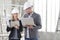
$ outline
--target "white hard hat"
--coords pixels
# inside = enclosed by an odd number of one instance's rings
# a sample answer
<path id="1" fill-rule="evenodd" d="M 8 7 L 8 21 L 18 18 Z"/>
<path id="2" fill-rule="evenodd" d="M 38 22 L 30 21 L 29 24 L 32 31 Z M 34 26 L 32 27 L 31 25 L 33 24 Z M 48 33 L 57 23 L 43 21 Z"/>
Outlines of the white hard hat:
<path id="1" fill-rule="evenodd" d="M 27 10 L 26 9 L 33 6 L 33 4 L 29 2 L 25 2 L 23 10 Z"/>
<path id="2" fill-rule="evenodd" d="M 19 10 L 16 8 L 14 8 L 11 13 L 12 14 L 19 13 Z"/>

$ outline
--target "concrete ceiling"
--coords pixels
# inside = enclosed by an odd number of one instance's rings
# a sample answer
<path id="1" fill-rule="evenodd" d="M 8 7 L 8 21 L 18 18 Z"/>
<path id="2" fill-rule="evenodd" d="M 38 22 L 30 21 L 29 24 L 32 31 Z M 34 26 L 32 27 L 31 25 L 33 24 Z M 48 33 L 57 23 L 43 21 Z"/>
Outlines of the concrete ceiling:
<path id="1" fill-rule="evenodd" d="M 12 4 L 23 4 L 28 0 L 12 0 Z"/>

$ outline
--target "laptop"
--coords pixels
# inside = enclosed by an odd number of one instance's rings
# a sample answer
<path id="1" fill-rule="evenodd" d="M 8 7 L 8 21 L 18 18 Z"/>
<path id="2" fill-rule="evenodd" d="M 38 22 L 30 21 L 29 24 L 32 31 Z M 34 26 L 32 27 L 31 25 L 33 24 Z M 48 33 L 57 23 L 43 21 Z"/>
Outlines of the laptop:
<path id="1" fill-rule="evenodd" d="M 21 18 L 21 21 L 23 26 L 30 25 L 34 25 L 35 26 L 33 18 Z"/>
<path id="2" fill-rule="evenodd" d="M 11 27 L 13 27 L 17 25 L 17 26 L 21 26 L 20 25 L 19 21 L 11 21 L 10 24 Z"/>

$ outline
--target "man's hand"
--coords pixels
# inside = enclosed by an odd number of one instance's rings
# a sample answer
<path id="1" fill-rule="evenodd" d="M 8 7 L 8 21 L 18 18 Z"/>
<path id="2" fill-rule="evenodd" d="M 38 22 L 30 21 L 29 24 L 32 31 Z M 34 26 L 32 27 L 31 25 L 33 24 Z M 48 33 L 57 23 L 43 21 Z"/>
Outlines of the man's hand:
<path id="1" fill-rule="evenodd" d="M 27 25 L 27 27 L 30 27 L 28 28 L 33 29 L 33 25 Z"/>

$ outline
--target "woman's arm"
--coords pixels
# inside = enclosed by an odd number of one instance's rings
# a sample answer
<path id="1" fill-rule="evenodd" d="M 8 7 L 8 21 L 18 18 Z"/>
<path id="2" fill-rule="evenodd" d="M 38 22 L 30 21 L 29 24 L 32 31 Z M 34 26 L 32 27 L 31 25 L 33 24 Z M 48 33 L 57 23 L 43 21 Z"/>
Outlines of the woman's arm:
<path id="1" fill-rule="evenodd" d="M 6 31 L 8 32 L 12 30 L 13 28 L 14 30 L 14 27 L 10 27 L 8 25 Z"/>
<path id="2" fill-rule="evenodd" d="M 23 31 L 23 27 L 21 21 L 18 22 L 20 22 L 19 31 L 22 32 Z"/>
<path id="3" fill-rule="evenodd" d="M 12 30 L 14 27 L 11 27 L 9 26 L 7 25 L 6 31 L 8 32 Z M 10 19 L 8 23 L 10 24 L 8 25 L 10 25 L 11 20 Z"/>

